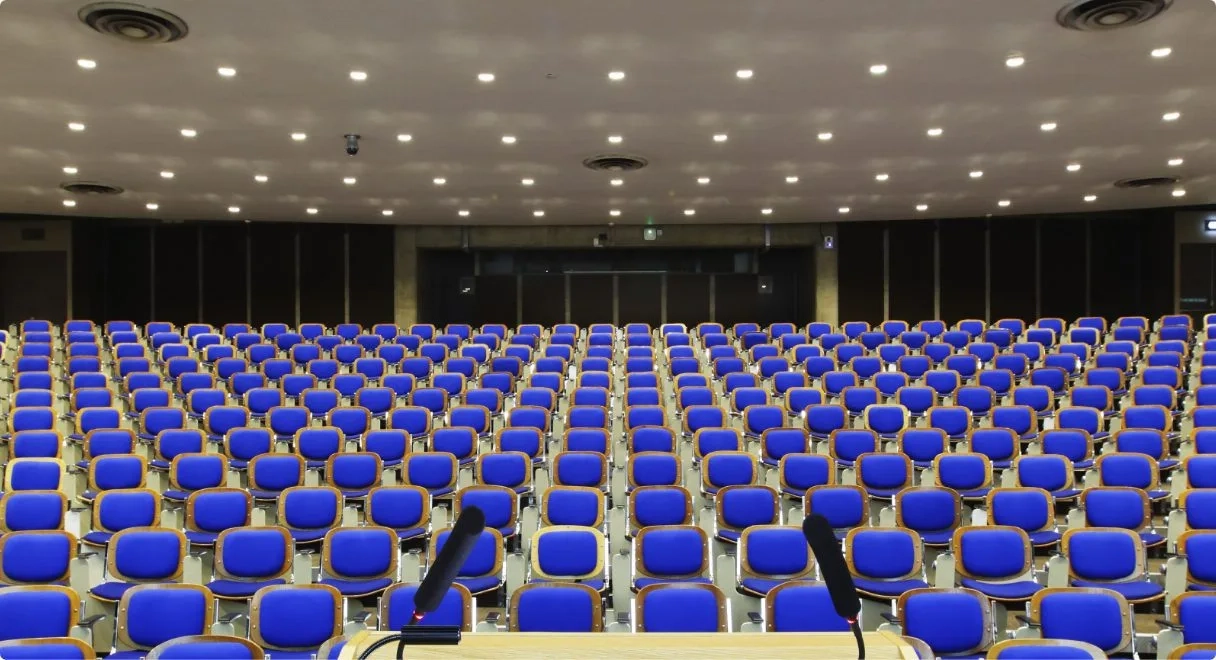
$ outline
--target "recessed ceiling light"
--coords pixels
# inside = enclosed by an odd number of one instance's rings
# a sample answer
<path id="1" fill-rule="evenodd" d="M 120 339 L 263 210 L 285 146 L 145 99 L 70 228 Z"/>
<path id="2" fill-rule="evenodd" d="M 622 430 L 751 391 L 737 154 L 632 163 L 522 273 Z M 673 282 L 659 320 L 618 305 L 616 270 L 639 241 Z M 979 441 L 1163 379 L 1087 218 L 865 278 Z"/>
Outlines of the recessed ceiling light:
<path id="1" fill-rule="evenodd" d="M 720 143 L 728 140 L 728 136 L 725 134 L 716 134 L 713 136 L 713 140 Z"/>
<path id="2" fill-rule="evenodd" d="M 159 206 L 156 202 L 150 202 L 145 205 L 146 210 L 153 211 L 158 210 Z"/>
<path id="3" fill-rule="evenodd" d="M 303 141 L 307 139 L 306 133 L 300 132 L 296 132 L 291 134 L 291 139 L 295 141 Z"/>
<path id="4" fill-rule="evenodd" d="M 75 207 L 77 203 L 75 200 L 67 199 L 62 201 L 64 207 Z"/>
<path id="5" fill-rule="evenodd" d="M 1069 172 L 1077 172 L 1082 168 L 1081 164 L 1077 163 L 1071 163 L 1066 166 L 1066 170 Z"/>
<path id="6" fill-rule="evenodd" d="M 461 217 L 467 217 L 470 215 L 470 211 L 463 209 L 462 209 L 458 211 L 458 215 Z"/>
<path id="7" fill-rule="evenodd" d="M 1005 61 L 1005 65 L 1009 68 L 1019 68 L 1025 64 L 1025 57 L 1021 55 L 1010 55 Z"/>
<path id="8" fill-rule="evenodd" d="M 446 179 L 442 177 L 437 177 L 433 179 L 433 183 L 436 185 L 445 185 L 446 183 Z"/>
<path id="9" fill-rule="evenodd" d="M 218 74 L 223 77 L 234 77 L 236 74 L 236 69 L 231 67 L 220 67 L 216 70 Z"/>
<path id="10" fill-rule="evenodd" d="M 78 122 L 68 122 L 68 127 L 71 131 L 80 132 L 85 130 L 86 128 L 85 124 Z"/>
<path id="11" fill-rule="evenodd" d="M 928 136 L 933 137 L 937 137 L 943 135 L 943 129 L 935 127 L 927 130 L 926 132 Z"/>
<path id="12" fill-rule="evenodd" d="M 927 211 L 930 207 L 926 204 L 919 204 L 915 207 L 917 211 L 922 212 Z"/>
<path id="13" fill-rule="evenodd" d="M 887 65 L 883 64 L 876 64 L 870 66 L 869 70 L 872 75 L 882 75 L 886 73 L 888 69 Z"/>
<path id="14" fill-rule="evenodd" d="M 349 74 L 350 79 L 354 81 L 363 81 L 367 80 L 368 75 L 366 72 L 358 70 L 352 70 Z"/>
<path id="15" fill-rule="evenodd" d="M 530 186 L 534 185 L 534 179 L 530 178 L 525 178 L 521 179 L 521 185 L 526 186 Z"/>
<path id="16" fill-rule="evenodd" d="M 77 65 L 81 68 L 90 70 L 96 68 L 97 64 L 94 60 L 88 59 L 77 59 Z"/>
<path id="17" fill-rule="evenodd" d="M 624 79 L 626 74 L 622 71 L 612 71 L 608 73 L 608 78 L 613 81 L 619 81 Z"/>
<path id="18" fill-rule="evenodd" d="M 479 73 L 477 77 L 480 82 L 486 83 L 493 82 L 496 78 L 495 74 L 486 72 L 482 72 L 484 73 Z"/>
<path id="19" fill-rule="evenodd" d="M 381 212 L 382 216 L 389 217 L 393 215 L 394 211 L 391 209 L 383 209 Z"/>
<path id="20" fill-rule="evenodd" d="M 306 213 L 310 215 L 315 215 L 319 212 L 318 208 L 310 207 L 306 209 Z"/>
<path id="21" fill-rule="evenodd" d="M 396 139 L 400 142 L 408 142 L 412 141 L 412 135 L 408 134 L 398 134 Z"/>
<path id="22" fill-rule="evenodd" d="M 1180 113 L 1175 111 L 1176 112 L 1170 112 L 1163 114 L 1162 119 L 1167 122 L 1172 121 L 1177 121 L 1180 117 Z"/>
<path id="23" fill-rule="evenodd" d="M 618 217 L 621 215 L 621 211 L 617 209 L 613 209 L 609 211 L 609 215 L 613 217 Z"/>
<path id="24" fill-rule="evenodd" d="M 505 144 L 512 144 L 516 143 L 516 137 L 511 135 L 503 135 L 501 141 Z"/>
<path id="25" fill-rule="evenodd" d="M 615 178 L 610 181 L 611 186 L 619 186 L 623 185 L 623 180 L 619 178 Z"/>
<path id="26" fill-rule="evenodd" d="M 1057 126 L 1056 122 L 1045 122 L 1040 125 L 1041 131 L 1048 132 L 1056 130 Z"/>
<path id="27" fill-rule="evenodd" d="M 1168 166 L 1174 167 L 1182 165 L 1185 161 L 1181 158 L 1174 158 L 1167 161 Z"/>
<path id="28" fill-rule="evenodd" d="M 183 128 L 180 132 L 181 136 L 188 138 L 192 138 L 196 137 L 198 133 L 195 129 L 187 128 Z"/>
<path id="29" fill-rule="evenodd" d="M 833 133 L 829 132 L 820 132 L 817 136 L 818 140 L 823 141 L 830 141 L 833 137 Z"/>
<path id="30" fill-rule="evenodd" d="M 800 177 L 796 176 L 787 176 L 784 181 L 788 184 L 793 184 L 798 183 Z"/>
<path id="31" fill-rule="evenodd" d="M 1097 196 L 1093 194 L 1091 194 L 1084 196 L 1084 198 L 1083 198 L 1085 202 L 1093 202 L 1097 200 Z"/>
<path id="32" fill-rule="evenodd" d="M 875 175 L 875 180 L 880 182 L 884 182 L 889 179 L 889 175 L 886 173 L 880 173 Z"/>
<path id="33" fill-rule="evenodd" d="M 71 166 L 67 166 L 63 168 L 63 173 L 72 175 L 77 174 L 78 170 L 76 167 Z"/>
<path id="34" fill-rule="evenodd" d="M 354 185 L 357 183 L 357 179 L 354 177 L 343 177 L 343 183 L 347 185 Z"/>
<path id="35" fill-rule="evenodd" d="M 544 210 L 534 210 L 533 212 L 533 216 L 536 217 L 542 217 L 546 214 Z"/>
<path id="36" fill-rule="evenodd" d="M 692 216 L 696 213 L 695 209 L 685 209 L 682 213 L 686 216 Z"/>
<path id="37" fill-rule="evenodd" d="M 160 177 L 166 179 L 173 179 L 175 175 L 173 171 L 160 171 Z"/>
<path id="38" fill-rule="evenodd" d="M 1009 200 L 999 200 L 998 202 L 998 206 L 1003 208 L 1011 205 L 1011 201 Z"/>
<path id="39" fill-rule="evenodd" d="M 983 176 L 983 172 L 978 170 L 974 171 L 971 171 L 969 174 L 970 178 L 975 179 L 981 178 Z"/>
<path id="40" fill-rule="evenodd" d="M 1156 48 L 1151 51 L 1151 56 L 1155 58 L 1164 58 L 1169 56 L 1172 52 L 1172 48 L 1168 47 L 1163 47 L 1159 48 Z"/>
<path id="41" fill-rule="evenodd" d="M 851 211 L 850 207 L 844 206 L 846 207 L 839 207 L 837 211 L 841 214 L 847 214 Z"/>
<path id="42" fill-rule="evenodd" d="M 268 176 L 263 174 L 258 174 L 254 176 L 254 180 L 259 183 L 264 183 L 268 182 Z"/>
<path id="43" fill-rule="evenodd" d="M 618 144 L 623 141 L 623 137 L 618 135 L 612 135 L 607 138 L 609 143 Z"/>
<path id="44" fill-rule="evenodd" d="M 711 179 L 708 177 L 700 177 L 697 179 L 697 183 L 701 185 L 707 185 L 710 183 Z"/>
<path id="45" fill-rule="evenodd" d="M 742 79 L 750 79 L 753 77 L 754 73 L 751 69 L 741 69 L 736 72 L 737 78 Z"/>
<path id="46" fill-rule="evenodd" d="M 229 206 L 227 210 L 228 210 L 229 213 L 235 214 L 240 212 L 240 207 L 236 206 Z"/>
<path id="47" fill-rule="evenodd" d="M 769 208 L 764 208 L 760 210 L 763 215 L 770 215 L 773 213 L 773 209 Z"/>
<path id="48" fill-rule="evenodd" d="M 1185 189 L 1178 188 L 1172 191 L 1172 196 L 1177 197 L 1182 197 L 1186 195 Z"/>

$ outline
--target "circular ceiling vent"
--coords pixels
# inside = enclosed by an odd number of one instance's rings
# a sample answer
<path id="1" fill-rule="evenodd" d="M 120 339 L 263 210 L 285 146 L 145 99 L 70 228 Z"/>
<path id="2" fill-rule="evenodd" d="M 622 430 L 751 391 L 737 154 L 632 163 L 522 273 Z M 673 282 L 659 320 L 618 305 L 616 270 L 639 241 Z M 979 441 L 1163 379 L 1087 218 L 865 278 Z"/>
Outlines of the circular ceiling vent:
<path id="1" fill-rule="evenodd" d="M 94 182 L 65 182 L 60 187 L 65 191 L 79 195 L 118 195 L 124 192 L 123 188 L 106 184 Z"/>
<path id="2" fill-rule="evenodd" d="M 1179 182 L 1179 178 L 1171 176 L 1163 176 L 1161 177 L 1153 177 L 1131 178 L 1121 179 L 1113 183 L 1116 188 L 1133 189 L 1166 186 L 1171 186 Z"/>
<path id="3" fill-rule="evenodd" d="M 1129 27 L 1149 20 L 1162 13 L 1170 7 L 1173 0 L 1071 0 L 1057 13 L 1056 20 L 1062 27 L 1082 31 L 1103 31 Z"/>
<path id="4" fill-rule="evenodd" d="M 133 43 L 144 44 L 161 44 L 174 42 L 186 37 L 189 31 L 186 23 L 179 17 L 166 11 L 133 3 L 123 2 L 97 2 L 82 7 L 77 14 L 80 21 L 99 33 Z"/>
<path id="5" fill-rule="evenodd" d="M 615 154 L 594 156 L 583 161 L 583 166 L 596 171 L 619 172 L 634 171 L 647 167 L 649 161 L 639 157 Z"/>

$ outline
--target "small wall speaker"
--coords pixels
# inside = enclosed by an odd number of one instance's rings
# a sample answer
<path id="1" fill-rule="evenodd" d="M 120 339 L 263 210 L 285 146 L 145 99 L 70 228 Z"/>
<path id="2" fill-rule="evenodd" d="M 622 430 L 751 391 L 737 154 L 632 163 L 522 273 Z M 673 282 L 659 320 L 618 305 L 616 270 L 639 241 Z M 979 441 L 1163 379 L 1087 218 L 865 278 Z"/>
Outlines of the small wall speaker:
<path id="1" fill-rule="evenodd" d="M 466 276 L 459 278 L 458 287 L 460 295 L 475 295 L 475 277 Z"/>
<path id="2" fill-rule="evenodd" d="M 761 295 L 771 295 L 773 292 L 773 278 L 770 276 L 759 276 L 757 279 L 757 293 Z"/>

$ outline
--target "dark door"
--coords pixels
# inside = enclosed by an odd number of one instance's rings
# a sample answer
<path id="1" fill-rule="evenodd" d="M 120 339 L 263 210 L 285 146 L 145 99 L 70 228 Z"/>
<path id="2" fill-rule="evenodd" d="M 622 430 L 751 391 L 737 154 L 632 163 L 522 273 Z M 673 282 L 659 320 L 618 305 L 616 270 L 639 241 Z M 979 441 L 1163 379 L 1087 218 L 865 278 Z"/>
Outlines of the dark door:
<path id="1" fill-rule="evenodd" d="M 32 251 L 28 252 L 10 252 L 0 254 L 0 311 L 5 326 L 27 319 L 43 319 L 58 323 L 65 320 L 67 309 L 67 266 L 66 251 Z"/>

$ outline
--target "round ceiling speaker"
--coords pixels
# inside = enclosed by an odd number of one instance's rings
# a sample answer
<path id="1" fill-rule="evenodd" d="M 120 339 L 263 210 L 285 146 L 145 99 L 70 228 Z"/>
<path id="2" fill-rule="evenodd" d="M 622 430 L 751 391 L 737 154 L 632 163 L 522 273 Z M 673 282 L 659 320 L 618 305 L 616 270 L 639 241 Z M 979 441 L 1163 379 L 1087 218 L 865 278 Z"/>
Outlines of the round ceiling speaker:
<path id="1" fill-rule="evenodd" d="M 1057 23 L 1066 28 L 1082 31 L 1105 31 L 1128 27 L 1145 22 L 1161 14 L 1171 6 L 1173 0 L 1072 0 L 1060 9 L 1056 16 Z"/>
<path id="2" fill-rule="evenodd" d="M 73 194 L 82 195 L 118 195 L 123 193 L 124 189 L 120 187 L 96 182 L 68 182 L 60 184 L 60 188 L 65 191 Z"/>
<path id="3" fill-rule="evenodd" d="M 610 172 L 624 172 L 640 170 L 648 165 L 648 161 L 640 157 L 616 154 L 594 156 L 584 160 L 583 165 L 589 169 Z"/>
<path id="4" fill-rule="evenodd" d="M 189 31 L 187 24 L 179 17 L 169 12 L 159 9 L 128 2 L 96 2 L 82 7 L 78 13 L 78 20 L 99 33 L 131 43 L 146 44 L 162 44 L 174 42 L 185 38 Z"/>
<path id="5" fill-rule="evenodd" d="M 1172 176 L 1161 176 L 1159 177 L 1151 177 L 1129 178 L 1119 180 L 1113 183 L 1116 188 L 1132 189 L 1167 186 L 1173 186 L 1179 182 L 1179 178 Z"/>

